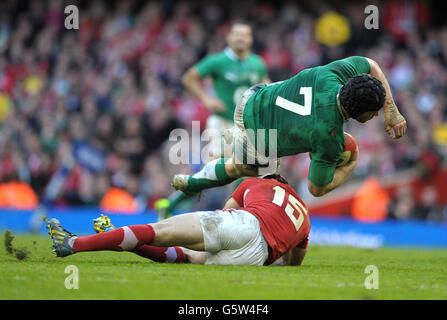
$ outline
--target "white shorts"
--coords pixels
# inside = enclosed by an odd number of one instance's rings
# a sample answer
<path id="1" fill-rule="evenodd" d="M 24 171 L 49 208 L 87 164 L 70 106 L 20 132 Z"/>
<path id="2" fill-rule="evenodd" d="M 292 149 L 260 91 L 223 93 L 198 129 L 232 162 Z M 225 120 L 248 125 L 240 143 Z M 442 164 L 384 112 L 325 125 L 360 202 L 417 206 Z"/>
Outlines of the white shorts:
<path id="1" fill-rule="evenodd" d="M 233 145 L 233 151 L 237 163 L 243 163 L 247 167 L 253 166 L 260 167 L 264 167 L 262 174 L 274 173 L 279 170 L 280 160 L 275 158 L 271 159 L 263 153 L 257 151 L 253 142 L 255 138 L 253 130 L 252 132 L 252 136 L 249 135 L 245 127 L 244 120 L 244 113 L 245 107 L 249 99 L 257 90 L 266 86 L 266 84 L 258 84 L 248 89 L 244 92 L 235 108 L 234 117 L 234 127 L 232 131 Z"/>
<path id="2" fill-rule="evenodd" d="M 258 219 L 253 215 L 245 210 L 228 210 L 204 211 L 198 213 L 204 238 L 205 251 L 207 252 L 205 264 L 228 265 L 255 265 L 262 266 L 268 257 L 268 245 L 262 234 Z"/>

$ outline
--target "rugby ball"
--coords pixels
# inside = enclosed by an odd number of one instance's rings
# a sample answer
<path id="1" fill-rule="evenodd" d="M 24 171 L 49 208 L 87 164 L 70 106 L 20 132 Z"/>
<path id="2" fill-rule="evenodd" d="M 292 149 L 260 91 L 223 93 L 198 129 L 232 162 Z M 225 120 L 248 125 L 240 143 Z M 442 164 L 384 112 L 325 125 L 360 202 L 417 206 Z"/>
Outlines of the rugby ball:
<path id="1" fill-rule="evenodd" d="M 352 136 L 344 131 L 345 137 L 345 147 L 337 163 L 337 167 L 342 166 L 349 162 L 353 157 L 357 148 L 357 144 L 356 141 L 353 136 Z M 313 154 L 309 153 L 310 157 L 310 159 L 312 159 L 312 155 Z"/>
<path id="2" fill-rule="evenodd" d="M 345 137 L 345 147 L 342 154 L 341 155 L 339 160 L 337 163 L 337 167 L 342 166 L 349 162 L 354 156 L 355 152 L 357 148 L 357 144 L 356 141 L 353 136 L 345 132 L 344 131 Z"/>

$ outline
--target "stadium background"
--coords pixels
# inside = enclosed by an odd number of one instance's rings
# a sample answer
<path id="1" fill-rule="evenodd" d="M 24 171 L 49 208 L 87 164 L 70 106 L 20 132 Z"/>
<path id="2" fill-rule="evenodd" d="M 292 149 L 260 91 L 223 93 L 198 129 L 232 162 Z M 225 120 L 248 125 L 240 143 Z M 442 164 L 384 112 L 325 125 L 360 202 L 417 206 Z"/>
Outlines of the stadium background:
<path id="1" fill-rule="evenodd" d="M 252 25 L 255 39 L 253 50 L 264 58 L 272 81 L 282 80 L 304 69 L 351 55 L 365 55 L 377 61 L 388 77 L 397 104 L 408 123 L 407 136 L 395 142 L 386 136 L 380 117 L 361 126 L 350 120 L 344 128 L 357 139 L 360 151 L 358 166 L 346 184 L 327 197 L 315 200 L 307 193 L 306 180 L 309 161 L 308 154 L 282 159 L 281 172 L 310 206 L 313 217 L 331 215 L 344 216 L 344 226 L 356 220 L 371 222 L 394 220 L 396 227 L 411 224 L 411 228 L 426 228 L 422 234 L 437 234 L 432 242 L 446 246 L 447 196 L 446 156 L 447 152 L 447 40 L 446 13 L 439 3 L 427 1 L 312 1 L 307 3 L 291 1 L 115 1 L 62 1 L 58 0 L 12 1 L 0 2 L 0 208 L 0 227 L 26 231 L 39 203 L 75 218 L 86 212 L 93 216 L 99 212 L 126 211 L 127 215 L 114 217 L 124 224 L 132 218 L 151 222 L 155 200 L 171 194 L 170 181 L 173 173 L 193 173 L 200 165 L 171 165 L 168 159 L 169 133 L 176 128 L 191 130 L 191 121 L 200 121 L 203 128 L 209 112 L 183 88 L 180 79 L 185 70 L 207 54 L 221 51 L 225 46 L 225 36 L 232 21 L 243 19 Z M 185 205 L 182 210 L 210 209 L 219 208 L 235 186 L 207 191 L 199 203 L 193 200 Z M 80 30 L 65 30 L 64 6 L 74 4 L 79 8 Z M 364 8 L 371 3 L 380 8 L 379 30 L 366 30 Z"/>

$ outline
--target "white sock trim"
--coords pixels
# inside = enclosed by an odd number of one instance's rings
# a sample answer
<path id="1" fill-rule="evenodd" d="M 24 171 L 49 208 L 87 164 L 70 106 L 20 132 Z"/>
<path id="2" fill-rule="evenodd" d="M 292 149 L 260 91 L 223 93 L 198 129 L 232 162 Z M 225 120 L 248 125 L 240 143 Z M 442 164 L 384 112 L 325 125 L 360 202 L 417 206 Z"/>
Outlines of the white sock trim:
<path id="1" fill-rule="evenodd" d="M 169 247 L 166 251 L 165 253 L 166 257 L 166 261 L 169 262 L 175 262 L 175 261 L 177 258 L 177 253 L 174 247 Z"/>
<path id="2" fill-rule="evenodd" d="M 122 227 L 122 228 L 124 232 L 124 236 L 122 242 L 118 245 L 125 251 L 130 251 L 134 249 L 138 243 L 138 240 L 133 232 L 129 227 L 125 226 L 126 227 Z"/>

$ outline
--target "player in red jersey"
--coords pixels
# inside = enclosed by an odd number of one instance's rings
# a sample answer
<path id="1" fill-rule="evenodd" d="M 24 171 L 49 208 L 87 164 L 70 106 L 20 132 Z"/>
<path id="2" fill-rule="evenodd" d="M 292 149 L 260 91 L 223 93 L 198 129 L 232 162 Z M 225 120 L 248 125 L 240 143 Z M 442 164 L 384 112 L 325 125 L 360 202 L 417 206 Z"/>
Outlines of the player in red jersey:
<path id="1" fill-rule="evenodd" d="M 260 178 L 249 178 L 242 182 L 225 205 L 223 210 L 197 212 L 178 215 L 154 224 L 127 226 L 85 237 L 78 237 L 63 228 L 56 219 L 49 220 L 48 226 L 57 256 L 63 257 L 79 252 L 104 250 L 129 251 L 158 262 L 184 262 L 204 264 L 235 265 L 268 265 L 273 263 L 287 265 L 300 265 L 306 253 L 310 228 L 310 221 L 306 205 L 281 175 L 270 175 Z"/>

